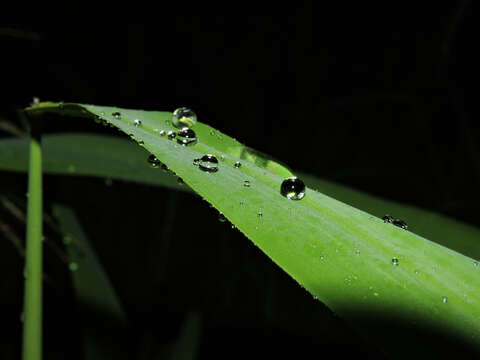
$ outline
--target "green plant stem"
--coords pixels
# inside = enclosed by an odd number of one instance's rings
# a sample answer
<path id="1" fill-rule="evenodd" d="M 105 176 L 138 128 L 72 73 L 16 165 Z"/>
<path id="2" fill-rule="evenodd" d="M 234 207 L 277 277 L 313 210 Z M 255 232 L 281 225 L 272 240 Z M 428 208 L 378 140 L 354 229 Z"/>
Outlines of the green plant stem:
<path id="1" fill-rule="evenodd" d="M 40 142 L 32 137 L 30 145 L 29 176 L 27 218 L 26 247 L 25 281 L 24 302 L 23 355 L 23 360 L 42 360 L 42 154 Z"/>

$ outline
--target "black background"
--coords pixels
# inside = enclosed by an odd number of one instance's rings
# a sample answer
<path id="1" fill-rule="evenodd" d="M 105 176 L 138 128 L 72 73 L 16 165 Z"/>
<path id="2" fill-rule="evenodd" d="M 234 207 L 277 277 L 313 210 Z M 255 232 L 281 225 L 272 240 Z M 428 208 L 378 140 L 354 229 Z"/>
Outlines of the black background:
<path id="1" fill-rule="evenodd" d="M 87 103 L 151 110 L 172 111 L 181 105 L 193 108 L 200 119 L 248 145 L 276 157 L 298 171 L 314 174 L 383 197 L 435 211 L 477 226 L 480 170 L 477 94 L 477 5 L 468 1 L 429 3 L 392 1 L 374 5 L 321 2 L 254 13 L 248 9 L 231 8 L 222 15 L 203 11 L 191 14 L 164 11 L 150 21 L 127 17 L 63 16 L 50 21 L 7 22 L 0 25 L 0 118 L 20 124 L 16 111 L 28 105 L 36 95 L 40 100 Z M 190 195 L 158 188 L 115 181 L 108 187 L 102 179 L 45 176 L 46 211 L 54 201 L 72 205 L 90 237 L 126 309 L 129 320 L 128 338 L 121 345 L 127 358 L 135 358 L 142 351 L 152 358 L 155 350 L 145 350 L 146 342 L 158 346 L 174 341 L 187 311 L 198 311 L 204 318 L 199 358 L 237 358 L 281 355 L 302 358 L 334 352 L 338 357 L 381 358 L 381 352 L 319 304 L 228 224 L 218 222 L 216 213 L 205 203 Z M 45 286 L 45 357 L 50 359 L 83 358 L 78 312 L 65 264 L 47 247 L 45 251 L 46 272 L 55 284 Z M 10 243 L 0 241 L 2 333 L 0 355 L 7 359 L 20 357 L 23 261 Z M 25 198 L 26 175 L 1 172 L 1 193 Z M 90 131 L 119 135 L 89 123 L 62 121 L 47 125 L 45 132 Z M 21 231 L 22 225 L 0 213 Z"/>

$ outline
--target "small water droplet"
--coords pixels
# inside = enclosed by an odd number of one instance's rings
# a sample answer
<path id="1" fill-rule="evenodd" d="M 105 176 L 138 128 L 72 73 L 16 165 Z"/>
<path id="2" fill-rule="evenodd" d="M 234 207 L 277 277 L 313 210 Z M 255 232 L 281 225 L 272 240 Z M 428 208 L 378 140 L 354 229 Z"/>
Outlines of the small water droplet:
<path id="1" fill-rule="evenodd" d="M 160 165 L 162 164 L 156 157 L 155 155 L 151 154 L 147 159 L 148 162 L 152 168 L 156 168 Z"/>
<path id="2" fill-rule="evenodd" d="M 222 222 L 226 222 L 227 219 L 225 217 L 222 213 L 219 213 L 218 218 L 219 221 Z"/>
<path id="3" fill-rule="evenodd" d="M 195 113 L 190 109 L 185 107 L 183 107 L 176 109 L 173 113 L 172 118 L 172 122 L 174 126 L 178 128 L 185 127 L 192 127 L 196 124 L 197 120 L 197 117 Z"/>
<path id="4" fill-rule="evenodd" d="M 117 119 L 121 118 L 121 116 L 120 112 L 114 112 L 113 114 L 112 112 L 112 116 Z"/>
<path id="5" fill-rule="evenodd" d="M 250 187 L 250 181 L 248 180 L 244 180 L 243 186 L 246 187 Z"/>
<path id="6" fill-rule="evenodd" d="M 140 121 L 142 120 L 136 119 L 134 121 L 134 126 L 137 127 L 141 126 L 142 122 Z"/>
<path id="7" fill-rule="evenodd" d="M 168 131 L 167 135 L 170 140 L 171 140 L 175 139 L 176 135 L 177 134 L 173 131 Z"/>
<path id="8" fill-rule="evenodd" d="M 144 141 L 143 140 L 139 140 L 138 143 L 140 145 L 144 145 Z"/>
<path id="9" fill-rule="evenodd" d="M 69 263 L 69 267 L 70 271 L 74 272 L 74 271 L 78 270 L 78 265 L 77 263 L 72 261 L 72 262 Z"/>
<path id="10" fill-rule="evenodd" d="M 178 130 L 177 137 L 177 143 L 183 145 L 183 146 L 192 145 L 196 143 L 197 142 L 197 138 L 195 132 L 191 129 L 187 127 L 183 127 L 182 129 Z"/>
<path id="11" fill-rule="evenodd" d="M 477 267 L 478 267 L 479 263 L 476 261 L 474 261 L 474 266 Z"/>
<path id="12" fill-rule="evenodd" d="M 240 161 L 236 161 L 234 164 L 235 169 L 236 168 L 240 168 L 241 166 L 241 165 Z"/>
<path id="13" fill-rule="evenodd" d="M 241 206 L 245 205 L 244 204 L 244 201 L 240 201 L 239 204 Z"/>
<path id="14" fill-rule="evenodd" d="M 415 274 L 418 275 L 419 273 L 419 271 L 417 270 L 415 270 Z"/>
<path id="15" fill-rule="evenodd" d="M 296 177 L 291 177 L 286 179 L 282 182 L 280 191 L 282 195 L 292 200 L 300 200 L 304 197 L 305 193 L 305 185 L 302 180 L 301 180 Z"/>
<path id="16" fill-rule="evenodd" d="M 394 219 L 390 215 L 386 215 L 382 217 L 382 220 L 386 223 L 393 223 Z"/>
<path id="17" fill-rule="evenodd" d="M 184 182 L 182 178 L 180 177 L 177 178 L 177 183 L 180 185 L 184 185 Z"/>
<path id="18" fill-rule="evenodd" d="M 448 300 L 447 296 L 443 296 L 442 298 L 442 302 L 445 303 L 449 302 L 448 301 Z"/>
<path id="19" fill-rule="evenodd" d="M 207 172 L 214 172 L 218 171 L 218 161 L 216 157 L 210 154 L 205 154 L 202 158 L 194 160 L 194 164 L 198 165 L 201 170 Z"/>
<path id="20" fill-rule="evenodd" d="M 257 215 L 259 218 L 263 217 L 263 213 L 261 209 L 259 211 L 258 209 Z"/>
<path id="21" fill-rule="evenodd" d="M 360 255 L 360 250 L 358 249 L 354 251 L 356 252 L 355 253 L 356 255 Z"/>
<path id="22" fill-rule="evenodd" d="M 320 257 L 320 260 L 324 260 L 324 256 L 322 254 Z"/>
<path id="23" fill-rule="evenodd" d="M 210 130 L 209 134 L 213 136 L 214 134 L 215 136 L 215 134 L 214 130 Z"/>
<path id="24" fill-rule="evenodd" d="M 406 223 L 403 221 L 398 219 L 394 221 L 393 224 L 394 225 L 403 229 L 406 230 L 408 227 Z"/>
<path id="25" fill-rule="evenodd" d="M 162 136 L 165 136 L 166 135 L 166 131 L 164 130 L 162 130 L 158 133 Z"/>
<path id="26" fill-rule="evenodd" d="M 399 264 L 398 258 L 394 257 L 393 259 L 392 257 L 392 265 L 394 266 L 398 266 Z"/>

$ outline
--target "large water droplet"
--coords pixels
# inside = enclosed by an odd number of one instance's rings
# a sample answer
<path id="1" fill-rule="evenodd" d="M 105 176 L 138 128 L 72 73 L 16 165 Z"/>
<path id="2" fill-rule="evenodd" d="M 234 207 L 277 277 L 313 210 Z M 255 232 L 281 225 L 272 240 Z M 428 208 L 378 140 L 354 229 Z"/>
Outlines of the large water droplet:
<path id="1" fill-rule="evenodd" d="M 291 177 L 286 179 L 282 182 L 280 191 L 282 195 L 292 200 L 298 200 L 302 199 L 305 195 L 305 185 L 302 180 L 301 180 L 296 177 Z"/>
<path id="2" fill-rule="evenodd" d="M 135 127 L 139 127 L 142 123 L 141 120 L 137 119 L 134 120 L 134 125 Z"/>
<path id="3" fill-rule="evenodd" d="M 197 120 L 197 117 L 195 113 L 190 109 L 185 107 L 182 107 L 177 109 L 173 112 L 172 121 L 173 125 L 178 128 L 187 127 L 192 127 L 196 124 Z"/>
<path id="4" fill-rule="evenodd" d="M 394 266 L 398 266 L 399 264 L 398 258 L 394 257 L 393 259 L 392 257 L 392 265 Z"/>
<path id="5" fill-rule="evenodd" d="M 160 165 L 162 164 L 156 157 L 155 155 L 151 154 L 148 158 L 147 160 L 150 165 L 152 168 L 156 168 Z"/>
<path id="6" fill-rule="evenodd" d="M 392 216 L 388 215 L 386 215 L 382 217 L 382 220 L 386 223 L 393 223 L 394 220 Z"/>
<path id="7" fill-rule="evenodd" d="M 111 114 L 113 115 L 112 116 L 117 119 L 119 119 L 121 116 L 120 112 L 115 112 Z"/>
<path id="8" fill-rule="evenodd" d="M 194 160 L 194 164 L 199 166 L 200 169 L 206 172 L 214 172 L 218 171 L 218 161 L 216 157 L 210 154 L 205 154 L 202 158 Z"/>
<path id="9" fill-rule="evenodd" d="M 394 221 L 393 220 L 393 225 L 394 225 L 403 229 L 406 230 L 408 227 L 406 223 L 403 221 L 398 219 Z"/>
<path id="10" fill-rule="evenodd" d="M 178 143 L 185 146 L 194 144 L 197 142 L 197 138 L 195 132 L 191 129 L 187 127 L 183 127 L 182 129 L 178 130 L 177 135 L 177 143 Z"/>

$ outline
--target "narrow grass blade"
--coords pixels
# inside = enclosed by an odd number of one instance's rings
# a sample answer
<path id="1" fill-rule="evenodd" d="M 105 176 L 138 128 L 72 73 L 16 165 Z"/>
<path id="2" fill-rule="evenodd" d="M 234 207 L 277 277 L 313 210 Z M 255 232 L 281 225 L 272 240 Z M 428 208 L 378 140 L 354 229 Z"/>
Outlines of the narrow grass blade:
<path id="1" fill-rule="evenodd" d="M 226 135 L 211 136 L 210 132 L 215 130 L 207 125 L 199 123 L 194 126 L 199 139 L 195 145 L 185 147 L 158 134 L 155 129 L 177 131 L 170 124 L 171 113 L 149 112 L 88 105 L 70 104 L 58 105 L 49 103 L 28 110 L 31 114 L 50 111 L 86 117 L 103 119 L 129 134 L 182 178 L 193 189 L 217 208 L 233 224 L 277 264 L 311 293 L 340 315 L 359 326 L 358 317 L 367 317 L 372 320 L 386 318 L 406 324 L 409 330 L 404 332 L 400 349 L 397 340 L 386 334 L 384 328 L 378 328 L 371 333 L 396 357 L 406 356 L 405 349 L 415 341 L 417 330 L 426 329 L 439 332 L 444 339 L 457 338 L 480 349 L 480 288 L 478 262 L 410 232 L 385 223 L 380 219 L 308 188 L 305 197 L 299 201 L 288 200 L 279 193 L 286 169 L 236 156 L 239 144 Z M 193 161 L 208 153 L 220 159 L 216 172 L 204 172 Z M 242 162 L 241 168 L 233 165 L 238 161 Z"/>
<path id="2" fill-rule="evenodd" d="M 28 193 L 27 220 L 26 245 L 26 260 L 24 273 L 25 279 L 24 306 L 23 353 L 23 360 L 42 360 L 42 235 L 43 233 L 42 226 L 42 152 L 40 142 L 35 139 L 30 139 L 30 146 L 29 174 Z"/>
<path id="3" fill-rule="evenodd" d="M 85 330 L 86 359 L 94 359 L 111 358 L 114 353 L 116 358 L 121 355 L 124 350 L 121 339 L 126 325 L 126 317 L 118 297 L 111 283 L 94 250 L 91 246 L 74 212 L 70 208 L 56 204 L 53 209 L 55 217 L 59 220 L 61 230 L 64 235 L 64 241 L 70 260 L 69 268 L 72 274 L 74 287 Z"/>
<path id="4" fill-rule="evenodd" d="M 192 192 L 189 187 L 179 185 L 175 177 L 147 166 L 145 160 L 148 154 L 145 150 L 124 139 L 101 135 L 91 134 L 55 134 L 43 136 L 42 144 L 44 164 L 43 171 L 50 174 L 106 177 L 146 184 L 162 186 L 181 191 Z M 310 188 L 319 190 L 324 194 L 379 217 L 388 214 L 405 220 L 409 225 L 412 231 L 418 234 L 470 257 L 480 259 L 480 248 L 479 244 L 480 232 L 477 228 L 432 212 L 387 200 L 328 181 L 323 180 L 299 172 L 298 176 L 303 179 Z M 28 167 L 28 139 L 9 138 L 0 140 L 0 170 L 25 172 Z"/>

